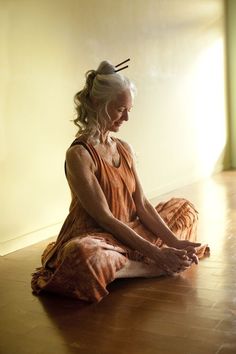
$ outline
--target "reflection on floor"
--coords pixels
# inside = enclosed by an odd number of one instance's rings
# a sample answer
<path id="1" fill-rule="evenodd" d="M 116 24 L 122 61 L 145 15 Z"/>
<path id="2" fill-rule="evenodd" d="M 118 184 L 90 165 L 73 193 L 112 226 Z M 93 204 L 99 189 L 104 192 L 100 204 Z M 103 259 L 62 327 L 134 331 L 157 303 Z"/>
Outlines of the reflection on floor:
<path id="1" fill-rule="evenodd" d="M 167 278 L 118 280 L 109 286 L 110 295 L 97 305 L 87 305 L 73 300 L 52 296 L 35 297 L 31 294 L 30 283 L 30 275 L 34 268 L 38 266 L 41 253 L 48 241 L 18 251 L 0 258 L 1 275 L 0 280 L 1 291 L 0 300 L 0 352 L 4 354 L 46 354 L 50 353 L 59 354 L 81 353 L 92 354 L 196 354 L 236 354 L 236 180 L 236 172 L 231 171 L 222 173 L 211 178 L 175 191 L 156 200 L 164 200 L 172 196 L 186 197 L 194 203 L 200 213 L 199 232 L 199 239 L 208 242 L 211 247 L 211 256 L 201 261 L 198 266 L 193 266 L 181 276 Z"/>

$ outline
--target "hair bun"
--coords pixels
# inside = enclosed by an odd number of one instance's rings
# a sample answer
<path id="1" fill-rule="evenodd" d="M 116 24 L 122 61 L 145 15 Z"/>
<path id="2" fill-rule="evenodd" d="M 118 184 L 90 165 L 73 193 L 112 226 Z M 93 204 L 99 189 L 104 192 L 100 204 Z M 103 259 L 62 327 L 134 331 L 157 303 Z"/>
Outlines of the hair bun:
<path id="1" fill-rule="evenodd" d="M 102 61 L 99 66 L 97 70 L 96 70 L 98 74 L 104 75 L 115 74 L 116 72 L 115 68 L 110 62 L 106 61 Z"/>

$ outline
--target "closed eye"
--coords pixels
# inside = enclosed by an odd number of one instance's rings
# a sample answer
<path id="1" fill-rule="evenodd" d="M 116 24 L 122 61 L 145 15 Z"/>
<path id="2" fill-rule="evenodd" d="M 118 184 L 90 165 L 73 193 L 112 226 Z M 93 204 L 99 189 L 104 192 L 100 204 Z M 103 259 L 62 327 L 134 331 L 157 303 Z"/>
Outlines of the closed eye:
<path id="1" fill-rule="evenodd" d="M 118 112 L 123 113 L 126 109 L 128 113 L 129 112 L 130 112 L 132 108 L 132 107 L 129 109 L 124 108 L 120 108 L 119 107 Z"/>

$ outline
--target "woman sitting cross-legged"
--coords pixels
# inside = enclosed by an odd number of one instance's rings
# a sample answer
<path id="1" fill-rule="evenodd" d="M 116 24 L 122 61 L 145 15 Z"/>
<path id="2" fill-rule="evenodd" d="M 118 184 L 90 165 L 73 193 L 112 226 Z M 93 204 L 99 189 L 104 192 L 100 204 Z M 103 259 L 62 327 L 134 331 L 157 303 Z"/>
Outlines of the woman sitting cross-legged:
<path id="1" fill-rule="evenodd" d="M 86 301 L 97 302 L 108 294 L 107 285 L 117 278 L 134 277 L 155 277 L 163 275 L 171 275 L 182 272 L 198 261 L 198 255 L 203 255 L 207 248 L 196 242 L 197 211 L 187 199 L 175 198 L 159 204 L 154 208 L 144 195 L 135 167 L 133 152 L 129 144 L 111 135 L 119 131 L 121 125 L 127 122 L 133 105 L 135 87 L 127 78 L 120 74 L 120 65 L 114 66 L 106 61 L 102 61 L 97 70 L 87 71 L 85 87 L 75 95 L 77 116 L 74 122 L 78 128 L 77 137 L 66 152 L 65 170 L 72 197 L 69 213 L 65 221 L 56 241 L 48 245 L 42 256 L 42 266 L 33 273 L 32 286 L 34 293 L 38 294 L 43 291 L 52 292 Z"/>

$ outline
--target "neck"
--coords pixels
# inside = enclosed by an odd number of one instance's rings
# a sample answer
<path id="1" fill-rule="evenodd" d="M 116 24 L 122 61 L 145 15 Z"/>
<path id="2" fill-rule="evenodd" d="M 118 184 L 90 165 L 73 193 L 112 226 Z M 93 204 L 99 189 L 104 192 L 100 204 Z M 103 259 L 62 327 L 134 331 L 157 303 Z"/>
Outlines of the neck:
<path id="1" fill-rule="evenodd" d="M 103 133 L 105 132 L 98 132 L 90 138 L 91 141 L 96 144 L 109 144 L 111 141 L 110 133 L 108 130 L 107 132 Z"/>

